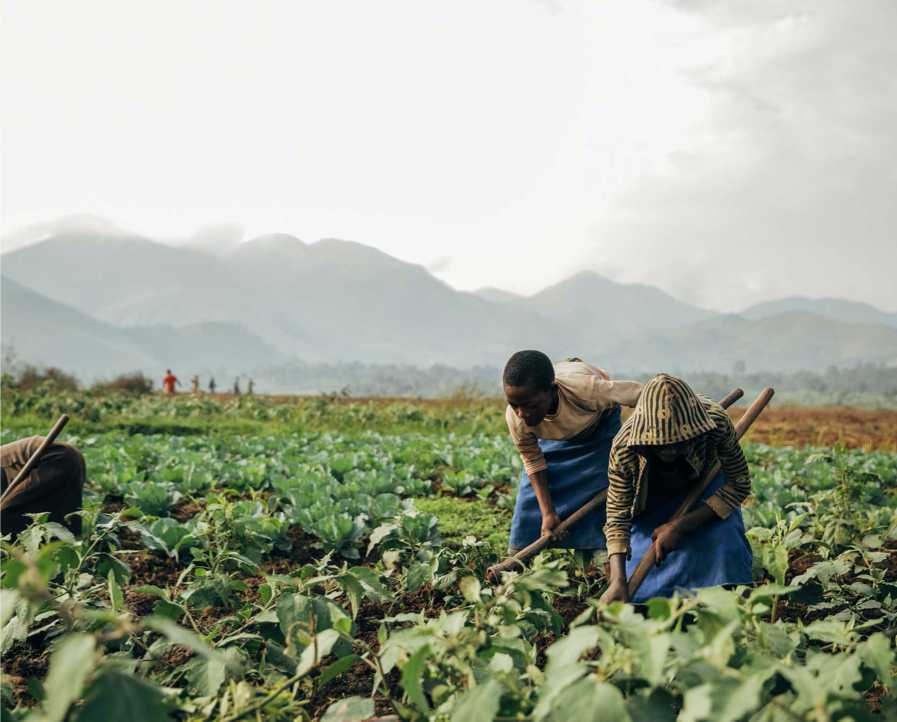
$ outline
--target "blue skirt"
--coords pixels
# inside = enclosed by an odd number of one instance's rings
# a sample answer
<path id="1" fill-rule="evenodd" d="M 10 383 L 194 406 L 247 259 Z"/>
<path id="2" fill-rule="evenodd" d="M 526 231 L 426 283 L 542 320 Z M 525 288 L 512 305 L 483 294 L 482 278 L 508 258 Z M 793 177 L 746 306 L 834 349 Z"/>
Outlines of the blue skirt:
<path id="1" fill-rule="evenodd" d="M 653 566 L 632 601 L 643 602 L 653 597 L 670 597 L 673 592 L 727 584 L 749 584 L 752 580 L 752 551 L 746 536 L 740 507 L 724 519 L 715 518 L 686 537 L 683 546 L 668 555 L 660 566 Z M 687 494 L 687 489 L 680 493 L 661 499 L 649 493 L 647 508 L 632 521 L 630 542 L 632 553 L 626 565 L 627 579 L 633 573 L 639 561 L 652 545 L 652 534 L 655 528 L 668 521 Z M 702 494 L 702 500 L 716 492 L 725 482 L 725 475 L 721 471 Z"/>
<path id="2" fill-rule="evenodd" d="M 612 441 L 620 426 L 620 409 L 618 408 L 605 418 L 588 438 L 571 441 L 542 439 L 538 442 L 547 462 L 550 495 L 556 511 L 562 520 L 578 509 L 608 486 L 608 459 Z M 524 470 L 521 475 L 512 524 L 509 546 L 513 549 L 523 548 L 539 538 L 541 529 L 541 512 L 529 478 Z M 605 511 L 602 505 L 574 525 L 557 546 L 576 549 L 605 549 L 604 529 Z"/>

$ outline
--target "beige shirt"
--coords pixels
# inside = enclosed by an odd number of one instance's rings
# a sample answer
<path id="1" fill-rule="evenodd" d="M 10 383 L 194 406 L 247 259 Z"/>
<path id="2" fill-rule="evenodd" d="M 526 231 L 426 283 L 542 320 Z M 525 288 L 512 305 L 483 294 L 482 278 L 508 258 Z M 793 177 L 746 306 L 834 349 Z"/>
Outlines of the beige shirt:
<path id="1" fill-rule="evenodd" d="M 510 434 L 521 456 L 527 474 L 531 475 L 548 467 L 538 443 L 538 439 L 560 440 L 573 438 L 596 423 L 604 414 L 621 404 L 632 407 L 637 403 L 642 385 L 634 381 L 610 380 L 608 374 L 603 370 L 581 361 L 566 361 L 554 364 L 558 396 L 558 407 L 556 413 L 545 417 L 541 423 L 534 427 L 529 427 L 514 412 L 509 405 L 506 410 L 506 420 Z"/>

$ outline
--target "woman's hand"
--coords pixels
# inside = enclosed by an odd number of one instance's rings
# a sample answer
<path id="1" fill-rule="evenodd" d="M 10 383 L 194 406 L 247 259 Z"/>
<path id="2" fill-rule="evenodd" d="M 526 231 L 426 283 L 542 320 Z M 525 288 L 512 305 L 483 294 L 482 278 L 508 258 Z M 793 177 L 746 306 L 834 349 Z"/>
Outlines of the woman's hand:
<path id="1" fill-rule="evenodd" d="M 630 602 L 625 566 L 626 560 L 626 555 L 622 553 L 614 553 L 609 556 L 607 564 L 609 579 L 609 587 L 600 598 L 600 602 L 607 603 L 617 601 Z"/>
<path id="2" fill-rule="evenodd" d="M 627 582 L 624 580 L 612 579 L 608 588 L 602 595 L 599 601 L 606 604 L 617 601 L 630 602 Z"/>
<path id="3" fill-rule="evenodd" d="M 556 535 L 553 530 L 561 523 L 561 519 L 554 510 L 542 514 L 541 530 L 539 534 L 544 535 L 548 534 L 555 538 L 560 538 L 564 534 Z"/>
<path id="4" fill-rule="evenodd" d="M 656 528 L 652 534 L 652 538 L 654 542 L 655 560 L 658 565 L 673 551 L 681 546 L 685 533 L 678 520 L 674 520 L 666 523 Z"/>

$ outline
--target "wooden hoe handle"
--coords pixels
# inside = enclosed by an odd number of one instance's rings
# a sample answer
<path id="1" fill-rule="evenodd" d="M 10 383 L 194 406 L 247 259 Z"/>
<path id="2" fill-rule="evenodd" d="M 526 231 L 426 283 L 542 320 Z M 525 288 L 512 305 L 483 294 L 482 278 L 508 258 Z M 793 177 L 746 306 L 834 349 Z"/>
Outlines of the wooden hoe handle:
<path id="1" fill-rule="evenodd" d="M 9 497 L 11 493 L 30 473 L 37 464 L 42 456 L 59 435 L 69 420 L 68 415 L 64 414 L 59 417 L 49 433 L 41 443 L 0 497 L 0 508 L 3 508 L 3 502 Z"/>
<path id="2" fill-rule="evenodd" d="M 774 389 L 766 387 L 735 424 L 736 439 L 741 439 L 767 405 L 774 395 Z M 704 477 L 702 481 L 694 486 L 672 516 L 670 521 L 680 518 L 689 512 L 709 484 L 722 469 L 718 461 Z M 652 544 L 641 559 L 635 570 L 628 581 L 628 590 L 630 598 L 635 594 L 656 561 L 655 548 Z"/>
<path id="3" fill-rule="evenodd" d="M 607 495 L 607 489 L 603 489 L 593 498 L 566 518 L 554 529 L 552 533 L 543 535 L 529 545 L 512 556 L 489 568 L 486 574 L 488 580 L 497 580 L 501 572 L 524 567 L 523 562 L 541 551 L 557 536 L 562 536 L 568 529 L 605 502 Z M 741 388 L 736 388 L 724 397 L 720 403 L 726 409 L 743 396 L 744 392 Z"/>

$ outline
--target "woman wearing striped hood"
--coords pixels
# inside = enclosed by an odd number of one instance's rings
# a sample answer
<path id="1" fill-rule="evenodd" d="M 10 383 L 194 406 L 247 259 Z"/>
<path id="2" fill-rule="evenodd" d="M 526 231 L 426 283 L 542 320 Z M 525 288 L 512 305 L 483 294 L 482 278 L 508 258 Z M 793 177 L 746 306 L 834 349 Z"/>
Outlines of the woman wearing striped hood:
<path id="1" fill-rule="evenodd" d="M 681 379 L 662 373 L 645 384 L 635 410 L 614 439 L 609 460 L 605 533 L 610 563 L 610 585 L 602 601 L 629 600 L 626 581 L 643 555 L 654 545 L 658 562 L 631 601 L 641 601 L 658 596 L 670 596 L 675 590 L 751 582 L 751 549 L 745 537 L 740 506 L 751 490 L 749 470 L 729 416 L 718 403 L 698 395 Z M 722 470 L 706 488 L 696 509 L 674 522 L 668 521 L 694 484 L 698 483 L 719 459 Z"/>

